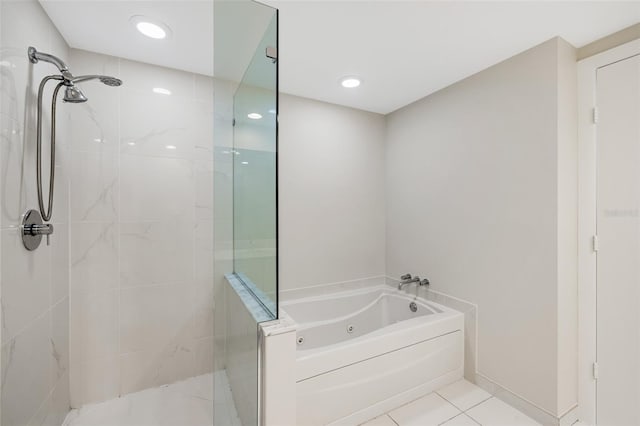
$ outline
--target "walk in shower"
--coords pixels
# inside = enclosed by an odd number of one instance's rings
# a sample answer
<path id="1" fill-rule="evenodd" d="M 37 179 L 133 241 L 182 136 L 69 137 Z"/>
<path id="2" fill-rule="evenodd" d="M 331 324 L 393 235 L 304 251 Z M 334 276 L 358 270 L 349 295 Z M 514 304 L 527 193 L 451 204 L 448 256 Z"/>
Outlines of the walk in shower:
<path id="1" fill-rule="evenodd" d="M 247 306 L 259 307 L 262 320 L 277 317 L 276 197 L 277 19 L 274 9 L 248 1 L 215 1 L 105 2 L 30 0 L 1 0 L 0 7 L 0 251 L 1 343 L 0 422 L 1 426 L 110 424 L 121 425 L 259 425 L 258 333 L 255 320 Z M 214 7 L 223 31 L 251 32 L 250 38 L 219 38 L 214 50 Z M 214 70 L 214 51 L 223 66 Z M 242 328 L 250 317 L 252 329 Z"/>
<path id="2" fill-rule="evenodd" d="M 226 1 L 101 2 L 32 0 L 1 0 L 0 7 L 0 253 L 1 343 L 0 426 L 105 424 L 117 426 L 169 425 L 194 426 L 260 424 L 259 321 L 277 318 L 276 142 L 277 116 L 277 15 L 274 9 L 248 0 Z"/>

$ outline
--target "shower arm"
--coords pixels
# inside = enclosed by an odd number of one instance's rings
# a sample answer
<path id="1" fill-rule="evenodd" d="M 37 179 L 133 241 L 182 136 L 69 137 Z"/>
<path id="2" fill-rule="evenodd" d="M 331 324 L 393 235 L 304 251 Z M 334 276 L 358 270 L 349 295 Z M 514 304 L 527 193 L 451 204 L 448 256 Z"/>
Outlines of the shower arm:
<path id="1" fill-rule="evenodd" d="M 61 87 L 66 85 L 66 79 L 58 75 L 51 75 L 46 77 L 41 81 L 38 92 L 37 107 L 37 131 L 36 162 L 37 192 L 39 208 L 42 218 L 45 222 L 51 220 L 53 206 L 55 171 L 55 157 L 56 109 L 56 102 L 58 93 Z M 61 82 L 57 84 L 52 97 L 51 113 L 50 158 L 50 172 L 48 202 L 46 211 L 44 204 L 42 182 L 42 103 L 42 99 L 45 86 L 49 80 L 57 80 Z"/>
<path id="2" fill-rule="evenodd" d="M 45 53 L 39 52 L 32 46 L 28 48 L 28 56 L 31 63 L 36 64 L 41 60 L 52 64 L 57 67 L 64 78 L 69 81 L 73 79 L 73 75 L 69 71 L 68 67 L 65 62 L 55 56 Z"/>

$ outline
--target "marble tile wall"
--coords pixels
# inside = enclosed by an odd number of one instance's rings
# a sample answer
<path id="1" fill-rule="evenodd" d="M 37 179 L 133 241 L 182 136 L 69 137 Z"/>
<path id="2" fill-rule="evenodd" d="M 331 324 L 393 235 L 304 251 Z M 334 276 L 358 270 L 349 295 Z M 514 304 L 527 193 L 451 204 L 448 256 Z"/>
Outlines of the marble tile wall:
<path id="1" fill-rule="evenodd" d="M 70 159 L 70 317 L 71 401 L 73 407 L 211 372 L 213 365 L 213 78 L 73 49 L 70 60 L 76 74 L 98 73 L 117 76 L 125 82 L 121 88 L 115 89 L 93 82 L 84 83 L 83 89 L 90 101 L 74 110 Z M 154 88 L 168 89 L 172 95 L 154 93 Z"/>
<path id="2" fill-rule="evenodd" d="M 36 0 L 0 1 L 0 228 L 1 352 L 1 409 L 0 422 L 3 426 L 24 425 L 60 425 L 69 409 L 69 334 L 68 201 L 69 121 L 70 105 L 58 104 L 56 174 L 53 222 L 55 231 L 49 247 L 44 242 L 36 251 L 28 251 L 23 247 L 19 231 L 22 216 L 28 208 L 37 208 L 35 177 L 35 142 L 36 92 L 41 79 L 55 71 L 55 67 L 46 63 L 31 64 L 27 57 L 27 46 L 34 46 L 39 50 L 52 53 L 67 61 L 70 50 Z M 43 133 L 44 158 L 48 158 L 49 125 L 51 117 L 45 106 Z M 54 84 L 50 84 L 44 98 L 49 100 Z M 44 169 L 44 185 L 48 188 L 48 169 Z"/>

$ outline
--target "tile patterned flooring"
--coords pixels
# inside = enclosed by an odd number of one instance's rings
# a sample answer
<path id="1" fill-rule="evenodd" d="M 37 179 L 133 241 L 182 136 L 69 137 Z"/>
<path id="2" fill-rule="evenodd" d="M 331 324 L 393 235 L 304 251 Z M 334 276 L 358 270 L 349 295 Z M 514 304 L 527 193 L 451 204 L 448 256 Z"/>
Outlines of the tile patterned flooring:
<path id="1" fill-rule="evenodd" d="M 213 422 L 213 388 L 214 378 L 212 374 L 192 378 L 173 384 L 129 394 L 122 397 L 101 403 L 88 405 L 70 412 L 62 426 L 211 426 Z M 363 426 L 535 426 L 540 424 L 503 402 L 493 397 L 487 392 L 465 380 L 461 380 L 437 391 L 395 409 L 384 415 L 366 422 Z M 241 426 L 231 395 L 225 372 L 218 372 L 216 379 L 216 426 Z"/>
<path id="2" fill-rule="evenodd" d="M 461 380 L 391 411 L 384 415 L 366 422 L 361 426 L 479 426 L 540 426 L 540 424 L 514 408 L 496 398 L 477 386 L 465 380 Z"/>

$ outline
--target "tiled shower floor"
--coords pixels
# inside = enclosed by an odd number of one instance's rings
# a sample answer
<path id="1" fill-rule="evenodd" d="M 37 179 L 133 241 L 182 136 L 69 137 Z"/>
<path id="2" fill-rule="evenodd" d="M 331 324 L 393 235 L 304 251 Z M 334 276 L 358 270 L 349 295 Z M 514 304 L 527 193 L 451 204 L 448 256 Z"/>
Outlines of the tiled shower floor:
<path id="1" fill-rule="evenodd" d="M 207 374 L 179 382 L 126 395 L 122 397 L 72 410 L 68 415 L 62 426 L 211 426 L 213 422 L 213 374 Z M 225 376 L 220 378 L 220 385 L 216 390 L 216 398 L 231 400 L 224 393 L 230 393 Z M 228 412 L 223 413 L 230 417 L 235 413 L 235 409 L 226 407 Z"/>

